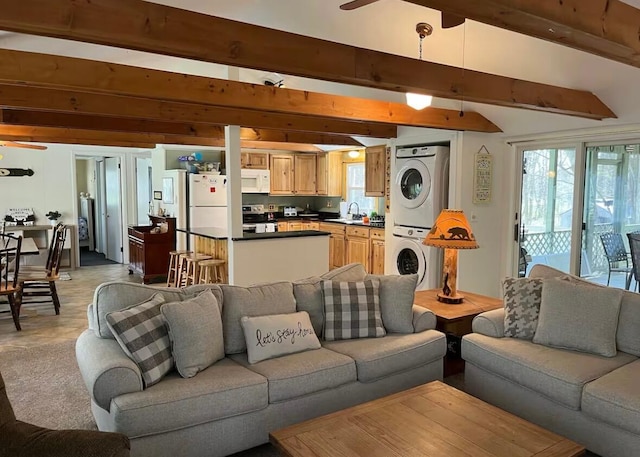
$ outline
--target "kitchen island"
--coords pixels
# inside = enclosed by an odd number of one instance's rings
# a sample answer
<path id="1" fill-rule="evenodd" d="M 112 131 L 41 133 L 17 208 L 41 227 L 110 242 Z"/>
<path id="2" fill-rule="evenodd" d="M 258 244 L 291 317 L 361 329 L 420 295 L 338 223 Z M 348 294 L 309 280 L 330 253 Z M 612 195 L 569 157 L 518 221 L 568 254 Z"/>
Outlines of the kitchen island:
<path id="1" fill-rule="evenodd" d="M 282 280 L 294 280 L 321 274 L 328 270 L 329 256 L 329 239 L 330 233 L 316 230 L 289 232 L 246 233 L 241 237 L 229 237 L 226 229 L 206 227 L 189 229 L 179 228 L 177 230 L 191 235 L 193 241 L 190 245 L 195 252 L 207 254 L 227 261 L 229 284 L 246 285 L 263 282 Z"/>

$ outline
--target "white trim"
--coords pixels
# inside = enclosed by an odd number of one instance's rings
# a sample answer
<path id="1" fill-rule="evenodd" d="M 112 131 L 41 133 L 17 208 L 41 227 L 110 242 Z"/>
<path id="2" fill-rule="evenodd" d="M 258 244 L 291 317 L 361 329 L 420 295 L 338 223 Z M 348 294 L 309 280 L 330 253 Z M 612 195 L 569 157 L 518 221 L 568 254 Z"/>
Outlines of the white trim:
<path id="1" fill-rule="evenodd" d="M 572 221 L 571 251 L 570 258 L 570 273 L 579 276 L 581 271 L 582 240 L 583 232 L 582 228 L 584 220 L 584 195 L 586 180 L 586 150 L 585 143 L 579 143 L 576 147 L 576 151 L 574 177 L 574 191 Z"/>
<path id="2" fill-rule="evenodd" d="M 546 133 L 533 134 L 503 138 L 510 145 L 528 143 L 536 144 L 546 142 L 570 141 L 575 144 L 578 140 L 586 142 L 593 141 L 614 141 L 631 139 L 640 140 L 640 125 L 636 124 L 630 125 L 609 126 L 601 127 L 580 129 Z"/>

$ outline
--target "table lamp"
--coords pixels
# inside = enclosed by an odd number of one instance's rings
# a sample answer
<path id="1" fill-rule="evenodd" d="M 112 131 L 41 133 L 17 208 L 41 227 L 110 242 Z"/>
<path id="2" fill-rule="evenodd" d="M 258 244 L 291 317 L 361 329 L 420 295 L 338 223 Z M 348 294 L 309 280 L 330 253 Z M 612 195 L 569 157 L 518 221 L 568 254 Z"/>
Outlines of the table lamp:
<path id="1" fill-rule="evenodd" d="M 457 250 L 462 249 L 475 249 L 479 247 L 472 232 L 469 224 L 462 210 L 444 209 L 439 215 L 431 229 L 423 241 L 423 244 L 435 247 L 444 248 L 443 283 L 442 291 L 437 294 L 437 300 L 441 302 L 452 304 L 462 303 L 465 297 L 457 292 L 457 260 L 458 254 Z"/>

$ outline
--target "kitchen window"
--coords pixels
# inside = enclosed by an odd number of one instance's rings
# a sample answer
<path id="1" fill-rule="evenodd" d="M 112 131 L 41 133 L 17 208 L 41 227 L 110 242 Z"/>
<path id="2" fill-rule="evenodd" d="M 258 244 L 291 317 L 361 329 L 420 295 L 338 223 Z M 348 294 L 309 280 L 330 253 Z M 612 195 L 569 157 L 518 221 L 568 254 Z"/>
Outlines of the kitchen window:
<path id="1" fill-rule="evenodd" d="M 346 202 L 349 204 L 353 202 L 357 203 L 361 214 L 365 212 L 368 216 L 374 211 L 378 211 L 378 199 L 374 197 L 365 197 L 365 166 L 364 162 L 359 162 L 357 163 L 350 163 L 346 164 Z M 354 207 L 351 208 L 355 211 Z"/>

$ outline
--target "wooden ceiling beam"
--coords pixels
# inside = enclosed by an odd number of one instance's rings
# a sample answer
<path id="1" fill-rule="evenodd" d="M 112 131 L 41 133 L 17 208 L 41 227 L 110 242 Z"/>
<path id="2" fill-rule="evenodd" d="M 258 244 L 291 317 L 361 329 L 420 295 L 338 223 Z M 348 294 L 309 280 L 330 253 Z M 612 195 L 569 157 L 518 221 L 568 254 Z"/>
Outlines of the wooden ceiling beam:
<path id="1" fill-rule="evenodd" d="M 141 133 L 150 133 L 212 139 L 225 139 L 224 126 L 202 124 L 196 124 L 176 123 L 143 119 L 128 119 L 103 116 L 93 116 L 55 112 L 10 110 L 0 110 L 0 122 L 11 125 L 51 127 Z M 297 143 L 329 145 L 361 146 L 360 142 L 348 136 L 338 135 L 330 135 L 321 133 L 293 132 L 263 129 L 241 128 L 241 139 L 251 141 L 263 141 L 285 143 Z"/>
<path id="2" fill-rule="evenodd" d="M 25 85 L 16 85 L 0 84 L 0 107 L 21 110 L 36 110 L 124 118 L 145 119 L 178 123 L 204 123 L 218 125 L 238 125 L 247 127 L 306 132 L 323 132 L 329 134 L 353 135 L 380 138 L 391 138 L 396 136 L 397 129 L 395 125 L 324 118 L 263 112 L 253 110 L 228 108 L 113 95 L 80 92 L 49 88 L 33 87 Z"/>
<path id="3" fill-rule="evenodd" d="M 90 1 L 62 0 L 0 0 L 0 29 L 126 48 L 234 66 L 258 69 L 318 79 L 403 92 L 420 92 L 439 97 L 564 114 L 595 119 L 615 117 L 614 113 L 592 93 L 526 81 L 407 58 L 207 15 L 140 0 L 94 0 Z"/>
<path id="4" fill-rule="evenodd" d="M 235 108 L 241 108 L 288 114 L 319 116 L 336 119 L 389 123 L 408 126 L 489 132 L 500 132 L 499 128 L 478 113 L 470 112 L 463 117 L 459 116 L 457 111 L 437 108 L 430 108 L 417 111 L 403 103 L 394 103 L 351 97 L 324 94 L 189 75 L 89 60 L 0 49 L 0 81 L 9 84 L 23 84 L 148 98 Z"/>
<path id="5" fill-rule="evenodd" d="M 640 41 L 638 37 L 638 24 L 640 24 L 640 9 L 618 0 L 575 0 L 553 1 L 527 0 L 404 0 L 412 3 L 432 8 L 512 31 L 539 38 L 633 66 L 640 67 Z"/>

